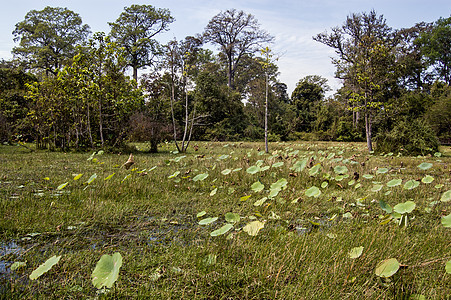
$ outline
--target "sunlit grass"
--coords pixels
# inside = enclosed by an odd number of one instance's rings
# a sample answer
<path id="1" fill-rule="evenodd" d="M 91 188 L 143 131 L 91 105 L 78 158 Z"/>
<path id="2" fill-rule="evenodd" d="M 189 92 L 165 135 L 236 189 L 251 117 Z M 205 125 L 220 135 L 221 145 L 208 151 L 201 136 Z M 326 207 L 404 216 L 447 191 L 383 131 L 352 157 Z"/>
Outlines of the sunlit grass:
<path id="1" fill-rule="evenodd" d="M 407 298 L 412 295 L 423 295 L 427 298 L 446 299 L 450 293 L 450 275 L 445 272 L 445 263 L 451 258 L 449 250 L 450 233 L 440 222 L 441 217 L 449 214 L 449 203 L 440 201 L 441 194 L 450 189 L 448 148 L 442 149 L 442 157 L 405 157 L 368 155 L 363 144 L 294 142 L 270 144 L 271 154 L 262 153 L 263 143 L 196 143 L 198 150 L 190 148 L 187 154 L 176 154 L 170 144 L 162 146 L 162 153 L 156 154 L 134 151 L 134 165 L 128 170 L 119 167 L 127 160 L 129 153 L 105 153 L 88 160 L 92 153 L 30 152 L 24 148 L 0 146 L 1 237 L 3 244 L 1 260 L 6 266 L 2 272 L 0 293 L 8 298 L 88 298 L 98 294 L 89 277 L 102 254 L 122 253 L 123 263 L 117 282 L 106 297 L 166 299 L 219 299 L 223 298 L 246 299 L 362 299 Z M 392 218 L 380 208 L 380 200 L 391 206 L 408 201 L 416 202 L 415 210 L 408 213 L 408 227 L 399 226 L 396 218 Z M 388 258 L 396 258 L 403 267 L 387 281 L 375 276 L 375 265 Z M 28 275 L 40 264 L 53 255 L 62 255 L 60 262 L 36 281 L 28 282 Z M 210 233 L 228 223 L 224 215 L 229 212 L 239 214 L 242 219 L 223 235 L 211 237 Z M 248 235 L 242 227 L 254 220 L 262 221 L 264 226 L 255 237 Z M 410 190 L 403 187 L 408 180 L 420 180 L 427 175 L 434 177 L 431 183 L 422 183 Z M 309 165 L 300 173 L 292 168 L 295 162 L 308 157 Z M 23 249 L 14 253 L 7 253 L 5 244 L 12 241 L 18 243 Z M 11 272 L 7 269 L 13 261 L 27 261 L 26 267 Z M 351 248 L 364 247 L 361 257 L 352 260 L 348 254 Z M 277 180 L 287 180 L 274 198 L 269 197 Z M 335 170 L 336 166 L 347 166 L 346 178 L 340 178 Z M 200 219 L 217 216 L 216 221 L 208 225 L 198 225 Z M 321 170 L 313 176 L 309 176 L 310 168 L 320 162 Z M 391 187 L 386 184 L 393 179 L 402 179 L 400 186 Z M 313 186 L 318 187 L 320 194 L 311 195 L 305 192 Z M 252 166 L 268 169 L 255 173 L 245 171 Z M 417 167 L 425 161 L 433 164 L 427 171 Z M 252 185 L 258 181 L 264 186 L 263 190 L 253 190 Z M 371 190 L 375 184 L 383 186 L 376 192 Z M 201 210 L 206 212 L 204 216 L 196 217 Z M 87 184 L 93 173 L 98 176 Z M 387 168 L 387 172 L 377 173 L 381 168 Z M 257 205 L 264 196 L 269 199 Z M 145 145 L 137 145 L 140 150 L 145 150 Z"/>

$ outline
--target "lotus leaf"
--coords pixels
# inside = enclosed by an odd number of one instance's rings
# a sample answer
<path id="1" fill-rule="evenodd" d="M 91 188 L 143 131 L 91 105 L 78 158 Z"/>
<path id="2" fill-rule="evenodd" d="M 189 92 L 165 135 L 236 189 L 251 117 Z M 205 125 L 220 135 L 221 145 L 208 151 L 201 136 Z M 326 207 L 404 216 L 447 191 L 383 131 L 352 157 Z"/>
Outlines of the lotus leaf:
<path id="1" fill-rule="evenodd" d="M 249 223 L 244 227 L 243 226 L 243 230 L 251 236 L 256 236 L 261 229 L 264 228 L 264 223 L 257 220 Z"/>
<path id="2" fill-rule="evenodd" d="M 420 164 L 421 165 L 416 166 L 422 170 L 426 170 L 432 167 L 433 165 L 432 163 L 428 163 L 424 162 Z"/>
<path id="3" fill-rule="evenodd" d="M 218 229 L 210 233 L 210 236 L 214 237 L 217 236 L 222 235 L 226 233 L 231 229 L 233 228 L 233 225 L 231 224 L 225 224 L 225 225 Z"/>
<path id="4" fill-rule="evenodd" d="M 407 202 L 396 204 L 393 208 L 394 211 L 401 214 L 413 212 L 412 211 L 415 209 L 416 205 L 413 201 L 405 201 Z"/>
<path id="5" fill-rule="evenodd" d="M 356 247 L 352 248 L 348 254 L 348 256 L 352 259 L 354 259 L 360 257 L 363 251 L 364 247 L 362 246 L 358 247 Z"/>
<path id="6" fill-rule="evenodd" d="M 62 256 L 52 256 L 52 257 L 48 259 L 36 269 L 29 275 L 30 280 L 34 280 L 38 278 L 45 273 L 51 269 L 54 265 L 58 263 L 61 257 Z"/>
<path id="7" fill-rule="evenodd" d="M 399 261 L 395 258 L 391 258 L 382 261 L 376 266 L 375 273 L 377 276 L 386 278 L 390 277 L 395 274 L 398 270 L 400 266 Z"/>
<path id="8" fill-rule="evenodd" d="M 92 282 L 95 287 L 99 289 L 103 287 L 111 288 L 118 277 L 120 269 L 122 265 L 122 257 L 120 253 L 116 252 L 111 256 L 106 254 L 101 257 L 96 266 L 91 276 L 92 278 Z"/>

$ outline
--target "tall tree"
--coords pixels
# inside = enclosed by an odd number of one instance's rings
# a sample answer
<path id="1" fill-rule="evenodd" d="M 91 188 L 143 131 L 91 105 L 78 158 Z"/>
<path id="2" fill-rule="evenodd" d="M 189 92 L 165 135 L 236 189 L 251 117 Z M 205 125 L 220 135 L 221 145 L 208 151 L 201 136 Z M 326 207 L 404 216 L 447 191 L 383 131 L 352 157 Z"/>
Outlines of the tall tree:
<path id="1" fill-rule="evenodd" d="M 234 80 L 236 71 L 242 57 L 246 54 L 254 53 L 262 48 L 262 44 L 272 42 L 274 38 L 265 31 L 261 29 L 257 20 L 252 14 L 247 14 L 243 11 L 238 11 L 233 8 L 215 15 L 209 22 L 205 29 L 203 35 L 205 42 L 210 42 L 219 46 L 221 52 L 226 56 L 228 83 L 229 88 L 234 89 L 235 85 Z"/>
<path id="2" fill-rule="evenodd" d="M 435 22 L 431 30 L 426 32 L 423 32 L 415 42 L 418 45 L 420 45 L 422 53 L 430 65 L 434 67 L 439 78 L 443 79 L 449 86 L 451 82 L 451 16 L 445 19 L 441 18 Z"/>
<path id="3" fill-rule="evenodd" d="M 111 28 L 110 34 L 120 46 L 124 48 L 125 56 L 129 66 L 133 68 L 133 77 L 137 82 L 138 73 L 138 69 L 143 67 L 150 66 L 155 63 L 155 57 L 162 53 L 160 45 L 158 41 L 154 39 L 156 35 L 168 29 L 169 24 L 175 20 L 167 9 L 156 8 L 150 5 L 132 5 L 129 7 L 125 7 L 124 10 L 116 21 L 109 24 Z"/>
<path id="4" fill-rule="evenodd" d="M 24 20 L 16 24 L 13 34 L 15 36 L 14 41 L 19 41 L 19 46 L 13 49 L 14 55 L 18 56 L 32 69 L 39 69 L 44 70 L 47 75 L 51 74 L 56 75 L 59 70 L 74 56 L 76 47 L 85 41 L 90 31 L 88 25 L 83 25 L 81 17 L 76 13 L 66 8 L 55 7 L 47 7 L 40 11 L 34 10 L 27 13 Z"/>
<path id="5" fill-rule="evenodd" d="M 383 108 L 383 101 L 387 98 L 385 94 L 391 89 L 387 88 L 396 81 L 393 75 L 393 68 L 395 61 L 393 50 L 396 46 L 397 40 L 393 38 L 394 34 L 392 30 L 386 23 L 382 15 L 378 16 L 374 10 L 368 13 L 356 14 L 348 16 L 344 26 L 332 28 L 332 34 L 322 33 L 315 36 L 314 40 L 334 48 L 339 58 L 332 61 L 337 67 L 336 76 L 344 80 L 344 84 L 348 86 L 351 92 L 349 98 L 353 110 L 364 114 L 366 136 L 368 149 L 372 152 L 372 131 L 373 117 Z"/>
<path id="6" fill-rule="evenodd" d="M 327 83 L 327 79 L 317 75 L 309 75 L 299 80 L 291 96 L 291 103 L 295 108 L 297 115 L 294 121 L 298 131 L 304 131 L 309 132 L 312 128 L 316 115 L 314 110 L 320 101 L 324 99 L 326 91 L 330 89 Z"/>

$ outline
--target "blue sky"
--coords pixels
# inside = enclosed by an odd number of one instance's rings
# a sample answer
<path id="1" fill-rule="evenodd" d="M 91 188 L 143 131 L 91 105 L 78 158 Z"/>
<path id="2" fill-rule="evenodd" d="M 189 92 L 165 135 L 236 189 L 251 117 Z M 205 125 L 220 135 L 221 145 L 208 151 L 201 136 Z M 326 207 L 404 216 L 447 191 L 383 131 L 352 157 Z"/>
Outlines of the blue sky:
<path id="1" fill-rule="evenodd" d="M 271 0 L 201 0 L 197 1 L 183 0 L 132 1 L 124 0 L 11 0 L 3 1 L 0 12 L 0 58 L 8 59 L 12 57 L 10 52 L 14 46 L 12 31 L 17 23 L 23 20 L 27 12 L 33 9 L 40 10 L 46 6 L 67 7 L 80 15 L 84 23 L 90 26 L 92 32 L 102 31 L 108 33 L 109 29 L 108 22 L 115 21 L 125 7 L 134 4 L 149 4 L 159 8 L 168 8 L 177 21 L 170 25 L 170 30 L 156 38 L 163 43 L 175 37 L 180 40 L 186 36 L 201 33 L 210 19 L 222 10 L 233 8 L 253 14 L 258 20 L 262 28 L 275 36 L 275 43 L 270 47 L 281 56 L 278 63 L 280 73 L 279 80 L 286 83 L 290 94 L 299 79 L 307 75 L 320 75 L 328 79 L 331 87 L 336 90 L 341 83 L 333 77 L 335 69 L 330 59 L 334 54 L 333 50 L 326 46 L 312 40 L 312 36 L 336 26 L 341 26 L 350 13 L 367 12 L 373 9 L 386 18 L 388 25 L 394 28 L 410 27 L 421 21 L 432 22 L 441 17 L 449 17 L 451 13 L 451 1 L 447 0 L 389 0 L 376 1 L 362 0 Z"/>

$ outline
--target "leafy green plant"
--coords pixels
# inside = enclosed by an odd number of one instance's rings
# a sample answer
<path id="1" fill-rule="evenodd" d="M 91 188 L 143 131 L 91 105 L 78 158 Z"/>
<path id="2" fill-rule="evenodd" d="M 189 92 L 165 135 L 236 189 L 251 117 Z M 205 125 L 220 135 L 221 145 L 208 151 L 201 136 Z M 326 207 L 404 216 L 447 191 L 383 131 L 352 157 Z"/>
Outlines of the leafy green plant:
<path id="1" fill-rule="evenodd" d="M 92 280 L 92 284 L 98 289 L 105 287 L 107 288 L 111 288 L 118 278 L 120 269 L 122 265 L 122 258 L 121 253 L 117 252 L 112 255 L 106 255 L 108 254 L 103 255 L 97 263 L 95 268 L 91 276 Z"/>

